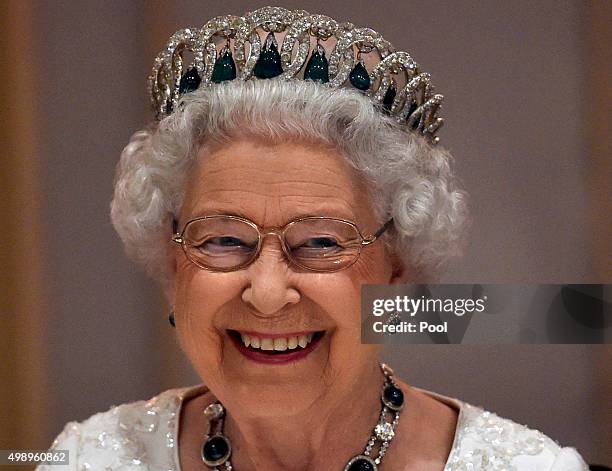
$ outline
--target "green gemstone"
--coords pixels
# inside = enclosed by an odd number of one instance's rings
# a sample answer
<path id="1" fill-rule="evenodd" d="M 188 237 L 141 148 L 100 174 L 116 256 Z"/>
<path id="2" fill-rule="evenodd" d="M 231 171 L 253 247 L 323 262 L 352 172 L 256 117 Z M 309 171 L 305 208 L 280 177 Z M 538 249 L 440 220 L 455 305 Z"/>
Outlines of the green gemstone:
<path id="1" fill-rule="evenodd" d="M 383 108 L 387 111 L 391 111 L 392 106 L 397 93 L 396 88 L 394 83 L 392 83 L 387 90 L 383 99 Z"/>
<path id="2" fill-rule="evenodd" d="M 325 56 L 325 52 L 321 46 L 317 46 L 307 63 L 304 74 L 304 79 L 308 81 L 308 79 L 325 83 L 329 82 L 328 62 Z"/>
<path id="3" fill-rule="evenodd" d="M 215 83 L 220 83 L 224 81 L 232 80 L 236 78 L 236 66 L 234 61 L 232 57 L 231 51 L 227 47 L 222 50 L 221 54 L 215 62 L 211 78 L 211 81 Z"/>
<path id="4" fill-rule="evenodd" d="M 352 85 L 357 89 L 365 91 L 369 89 L 371 82 L 370 77 L 365 67 L 360 60 L 354 67 L 350 73 L 349 78 Z"/>
<path id="5" fill-rule="evenodd" d="M 262 48 L 261 53 L 257 61 L 253 70 L 253 74 L 258 78 L 266 79 L 275 77 L 283 73 L 280 55 L 278 51 L 278 47 L 275 39 L 273 33 L 269 33 Z"/>
<path id="6" fill-rule="evenodd" d="M 195 90 L 199 87 L 201 80 L 196 67 L 192 67 L 185 73 L 184 73 L 180 80 L 179 87 L 179 94 L 182 95 L 191 92 Z"/>

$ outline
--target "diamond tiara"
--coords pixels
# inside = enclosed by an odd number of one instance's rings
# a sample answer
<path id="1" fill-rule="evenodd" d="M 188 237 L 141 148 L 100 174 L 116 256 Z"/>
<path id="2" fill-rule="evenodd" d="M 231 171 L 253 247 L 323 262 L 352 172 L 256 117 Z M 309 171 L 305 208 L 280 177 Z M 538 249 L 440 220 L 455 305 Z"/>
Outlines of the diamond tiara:
<path id="1" fill-rule="evenodd" d="M 373 29 L 356 27 L 350 23 L 340 23 L 329 17 L 300 10 L 289 10 L 279 7 L 263 7 L 241 17 L 231 15 L 214 17 L 201 28 L 188 28 L 177 31 L 155 59 L 148 85 L 156 119 L 161 120 L 175 109 L 181 96 L 203 86 L 209 86 L 229 80 L 252 80 L 264 79 L 287 80 L 296 79 L 313 80 L 332 88 L 350 86 L 363 92 L 383 111 L 413 131 L 420 133 L 433 145 L 440 140 L 435 134 L 445 122 L 438 116 L 443 96 L 435 93 L 429 74 L 423 72 L 408 53 L 395 50 L 392 45 Z M 280 50 L 275 33 L 284 35 Z M 375 64 L 368 71 L 364 57 Z M 267 33 L 263 42 L 261 37 Z"/>

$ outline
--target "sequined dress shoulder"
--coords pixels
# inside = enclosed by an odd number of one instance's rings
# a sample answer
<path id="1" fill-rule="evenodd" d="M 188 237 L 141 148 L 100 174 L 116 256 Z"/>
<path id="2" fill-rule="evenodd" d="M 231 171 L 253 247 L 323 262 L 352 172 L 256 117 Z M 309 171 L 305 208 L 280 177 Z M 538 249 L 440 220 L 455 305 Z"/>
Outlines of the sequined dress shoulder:
<path id="1" fill-rule="evenodd" d="M 179 471 L 177 445 L 178 421 L 182 403 L 189 397 L 205 392 L 207 388 L 202 385 L 198 386 L 167 390 L 147 401 L 139 401 L 111 407 L 108 411 L 95 414 L 82 422 L 69 422 L 53 442 L 50 448 L 69 451 L 69 464 L 65 466 L 38 466 L 35 471 L 162 471 Z"/>
<path id="2" fill-rule="evenodd" d="M 574 448 L 562 446 L 541 432 L 477 407 L 463 402 L 461 408 L 453 445 L 444 470 L 445 471 L 588 471 L 588 467 L 580 455 Z"/>
<path id="3" fill-rule="evenodd" d="M 94 415 L 82 422 L 69 422 L 53 442 L 51 448 L 69 450 L 69 466 L 38 466 L 35 471 L 87 471 L 91 470 L 118 471 L 180 471 L 177 446 L 178 422 L 182 403 L 188 398 L 206 391 L 205 385 L 168 390 L 149 400 L 123 404 Z M 420 389 L 424 393 L 458 409 L 459 416 L 453 445 L 444 471 L 587 471 L 588 467 L 575 449 L 561 446 L 542 433 L 461 401 Z"/>

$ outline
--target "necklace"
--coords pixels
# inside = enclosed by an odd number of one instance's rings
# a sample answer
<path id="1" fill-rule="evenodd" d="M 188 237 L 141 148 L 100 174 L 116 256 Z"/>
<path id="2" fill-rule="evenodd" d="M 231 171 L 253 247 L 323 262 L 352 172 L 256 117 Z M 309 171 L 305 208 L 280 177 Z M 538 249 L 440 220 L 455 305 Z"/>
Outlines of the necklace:
<path id="1" fill-rule="evenodd" d="M 393 376 L 393 370 L 387 365 L 381 362 L 380 366 L 385 379 L 381 395 L 381 412 L 378 421 L 371 434 L 363 453 L 356 455 L 349 460 L 343 471 L 376 471 L 390 444 L 395 435 L 395 430 L 399 421 L 400 412 L 404 405 L 404 394 L 394 381 Z M 207 467 L 215 471 L 233 471 L 230 460 L 232 449 L 228 437 L 223 434 L 225 410 L 221 402 L 217 401 L 205 407 L 204 414 L 208 421 L 208 426 L 201 452 L 202 459 Z M 377 454 L 374 458 L 373 451 L 377 444 Z"/>

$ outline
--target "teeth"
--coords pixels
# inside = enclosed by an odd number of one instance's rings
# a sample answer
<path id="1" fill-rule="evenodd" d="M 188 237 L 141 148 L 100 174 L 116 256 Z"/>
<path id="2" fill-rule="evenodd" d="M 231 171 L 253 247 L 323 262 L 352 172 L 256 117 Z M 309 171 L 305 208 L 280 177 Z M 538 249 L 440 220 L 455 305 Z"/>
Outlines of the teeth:
<path id="1" fill-rule="evenodd" d="M 299 347 L 304 348 L 313 340 L 314 333 L 308 333 L 310 334 L 283 338 L 260 338 L 244 334 L 240 334 L 242 342 L 246 347 L 250 347 L 254 349 L 260 349 L 266 351 L 280 351 L 293 350 Z"/>

